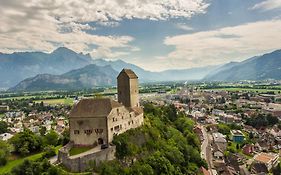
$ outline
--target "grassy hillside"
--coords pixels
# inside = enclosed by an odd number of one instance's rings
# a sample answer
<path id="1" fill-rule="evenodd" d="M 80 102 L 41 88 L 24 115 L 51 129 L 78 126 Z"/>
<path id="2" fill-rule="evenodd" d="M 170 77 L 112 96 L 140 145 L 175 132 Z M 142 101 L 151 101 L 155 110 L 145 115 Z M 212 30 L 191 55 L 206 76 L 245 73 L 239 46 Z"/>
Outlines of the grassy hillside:
<path id="1" fill-rule="evenodd" d="M 159 174 L 198 174 L 198 169 L 202 166 L 207 167 L 206 162 L 200 158 L 199 141 L 194 132 L 193 133 L 194 122 L 186 117 L 183 112 L 178 114 L 174 106 L 160 107 L 155 107 L 148 103 L 145 107 L 145 123 L 143 126 L 136 129 L 130 130 L 125 133 L 115 136 L 113 142 L 116 146 L 116 154 L 117 160 L 104 163 L 98 167 L 94 167 L 95 171 L 102 175 L 127 174 L 144 174 L 148 175 Z"/>
<path id="2" fill-rule="evenodd" d="M 14 160 L 8 161 L 8 163 L 4 166 L 0 167 L 0 174 L 2 174 L 10 172 L 14 167 L 18 166 L 23 163 L 25 159 L 32 161 L 35 161 L 42 157 L 42 156 L 44 153 L 45 152 L 41 152 L 39 153 L 35 153 L 37 154 L 30 155 L 26 157 L 21 157 Z M 61 145 L 60 145 L 56 147 L 56 154 L 58 151 L 61 147 Z"/>

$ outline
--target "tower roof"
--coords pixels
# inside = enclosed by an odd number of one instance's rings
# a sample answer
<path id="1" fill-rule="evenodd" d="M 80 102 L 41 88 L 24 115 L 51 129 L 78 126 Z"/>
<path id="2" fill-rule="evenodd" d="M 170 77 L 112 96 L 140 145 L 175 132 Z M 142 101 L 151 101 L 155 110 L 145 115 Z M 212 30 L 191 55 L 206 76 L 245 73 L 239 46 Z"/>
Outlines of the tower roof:
<path id="1" fill-rule="evenodd" d="M 123 106 L 121 104 L 115 101 L 108 98 L 103 98 L 105 99 L 83 99 L 78 102 L 73 108 L 70 113 L 70 118 L 77 117 L 107 117 L 113 108 L 119 107 Z"/>
<path id="2" fill-rule="evenodd" d="M 123 69 L 118 76 L 118 78 L 121 74 L 125 74 L 131 79 L 136 79 L 139 77 L 130 69 Z"/>

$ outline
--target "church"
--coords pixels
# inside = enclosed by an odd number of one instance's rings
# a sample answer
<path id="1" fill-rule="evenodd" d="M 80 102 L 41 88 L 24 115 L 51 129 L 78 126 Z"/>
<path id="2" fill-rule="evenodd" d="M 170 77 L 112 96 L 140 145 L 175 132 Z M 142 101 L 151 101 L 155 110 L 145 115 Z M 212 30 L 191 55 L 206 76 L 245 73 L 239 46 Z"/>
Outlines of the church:
<path id="1" fill-rule="evenodd" d="M 70 140 L 73 144 L 73 146 L 90 146 L 94 147 L 100 145 L 107 145 L 112 142 L 114 136 L 122 133 L 132 128 L 136 128 L 143 124 L 143 109 L 140 107 L 138 93 L 139 93 L 138 84 L 138 77 L 132 70 L 128 69 L 123 69 L 117 77 L 117 81 L 118 101 L 113 100 L 109 98 L 100 98 L 92 99 L 94 98 L 84 99 L 80 100 L 73 108 L 70 113 L 69 119 L 70 133 Z"/>

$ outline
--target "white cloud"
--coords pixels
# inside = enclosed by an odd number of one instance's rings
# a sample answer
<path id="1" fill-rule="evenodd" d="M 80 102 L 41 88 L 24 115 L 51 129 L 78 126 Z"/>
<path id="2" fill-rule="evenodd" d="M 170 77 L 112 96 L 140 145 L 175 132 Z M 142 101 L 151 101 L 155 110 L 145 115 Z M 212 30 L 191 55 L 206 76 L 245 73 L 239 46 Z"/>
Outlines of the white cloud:
<path id="1" fill-rule="evenodd" d="M 65 1 L 65 0 L 11 0 L 0 2 L 0 51 L 4 52 L 23 51 L 27 50 L 50 51 L 59 45 L 63 45 L 78 52 L 89 52 L 102 57 L 108 56 L 113 57 L 128 54 L 125 52 L 112 52 L 113 48 L 123 48 L 126 50 L 136 51 L 138 49 L 129 45 L 134 38 L 127 36 L 103 36 L 90 34 L 87 30 L 95 30 L 95 26 L 91 26 L 89 22 L 96 22 L 108 26 L 116 26 L 120 20 L 136 18 L 141 19 L 162 20 L 170 18 L 184 17 L 188 18 L 199 13 L 204 13 L 208 5 L 202 0 L 111 0 L 86 0 L 82 1 L 72 0 Z M 91 49 L 91 45 L 96 45 L 98 49 Z"/>
<path id="2" fill-rule="evenodd" d="M 127 55 L 130 53 L 128 52 L 120 52 L 122 51 L 112 52 L 109 48 L 105 47 L 97 47 L 99 48 L 95 49 L 91 52 L 91 56 L 93 56 L 95 58 L 107 58 L 111 59 L 113 58 L 117 58 L 121 56 Z"/>
<path id="3" fill-rule="evenodd" d="M 235 60 L 239 61 L 247 58 L 277 49 L 280 49 L 281 33 L 280 31 L 281 27 L 281 20 L 272 20 L 270 21 L 262 21 L 231 27 L 222 28 L 217 30 L 200 32 L 190 34 L 167 37 L 164 42 L 167 45 L 175 47 L 175 50 L 169 53 L 166 57 L 162 57 L 162 61 L 167 61 L 170 63 L 170 67 L 184 68 L 185 67 L 198 67 L 206 65 L 211 65 L 225 63 L 231 60 Z"/>
<path id="4" fill-rule="evenodd" d="M 281 0 L 266 0 L 264 1 L 254 5 L 251 9 L 256 10 L 254 9 L 259 9 L 265 11 L 271 10 L 274 9 L 281 8 Z"/>
<path id="5" fill-rule="evenodd" d="M 102 21 L 97 23 L 100 24 L 98 25 L 109 27 L 116 27 L 120 25 L 120 23 L 115 21 Z"/>
<path id="6" fill-rule="evenodd" d="M 176 23 L 176 27 L 179 29 L 187 31 L 192 31 L 193 29 L 193 28 L 186 24 L 182 23 L 178 23 L 177 25 Z"/>

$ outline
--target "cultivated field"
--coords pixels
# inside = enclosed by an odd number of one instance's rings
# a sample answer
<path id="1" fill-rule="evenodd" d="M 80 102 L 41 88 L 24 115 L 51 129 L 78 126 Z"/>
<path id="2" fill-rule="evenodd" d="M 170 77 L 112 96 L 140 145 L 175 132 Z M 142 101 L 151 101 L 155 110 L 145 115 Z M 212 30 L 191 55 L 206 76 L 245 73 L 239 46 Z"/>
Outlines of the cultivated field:
<path id="1" fill-rule="evenodd" d="M 54 105 L 58 104 L 69 105 L 73 105 L 73 99 L 71 98 L 65 98 L 61 99 L 52 99 L 40 100 L 36 100 L 33 102 L 39 103 L 43 102 L 45 104 Z"/>

